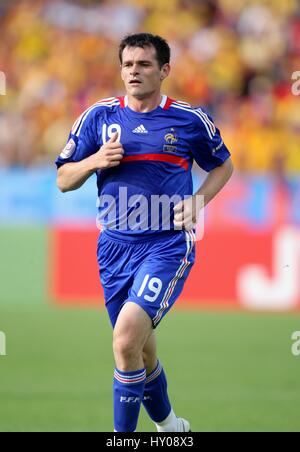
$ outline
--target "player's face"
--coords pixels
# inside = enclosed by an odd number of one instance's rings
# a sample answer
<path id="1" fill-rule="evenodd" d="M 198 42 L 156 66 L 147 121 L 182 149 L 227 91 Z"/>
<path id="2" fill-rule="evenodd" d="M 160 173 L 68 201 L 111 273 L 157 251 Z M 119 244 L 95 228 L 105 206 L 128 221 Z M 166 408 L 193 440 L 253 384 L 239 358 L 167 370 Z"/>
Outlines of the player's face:
<path id="1" fill-rule="evenodd" d="M 121 76 L 126 88 L 127 94 L 140 99 L 143 99 L 160 92 L 161 82 L 168 76 L 170 69 L 169 64 L 166 64 L 160 69 L 158 61 L 156 57 L 156 51 L 153 46 L 149 47 L 148 46 L 144 48 L 136 47 L 126 47 L 123 52 L 123 59 L 121 67 Z"/>

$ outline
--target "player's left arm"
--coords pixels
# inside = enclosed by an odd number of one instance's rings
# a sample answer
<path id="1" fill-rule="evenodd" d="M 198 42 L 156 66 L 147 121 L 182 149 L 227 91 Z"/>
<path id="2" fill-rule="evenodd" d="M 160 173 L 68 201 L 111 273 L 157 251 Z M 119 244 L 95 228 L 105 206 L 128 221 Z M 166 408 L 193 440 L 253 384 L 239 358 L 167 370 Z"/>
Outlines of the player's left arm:
<path id="1" fill-rule="evenodd" d="M 231 157 L 229 157 L 223 164 L 217 167 L 210 172 L 201 186 L 195 194 L 194 197 L 200 196 L 204 197 L 204 206 L 206 206 L 222 189 L 227 183 L 230 179 L 233 173 L 234 169 Z"/>
<path id="2" fill-rule="evenodd" d="M 188 230 L 195 228 L 198 220 L 201 209 L 207 205 L 222 189 L 230 179 L 233 173 L 233 164 L 231 158 L 228 158 L 221 166 L 217 167 L 210 172 L 204 182 L 195 194 L 189 199 L 183 201 L 175 206 L 174 211 L 174 224 L 176 228 Z"/>
<path id="3" fill-rule="evenodd" d="M 220 132 L 214 125 L 213 120 L 207 115 L 203 116 L 202 112 L 200 122 L 196 123 L 196 128 L 194 132 L 194 146 L 193 156 L 199 166 L 209 173 L 204 182 L 192 197 L 177 204 L 174 208 L 174 224 L 177 229 L 182 229 L 189 230 L 195 228 L 201 209 L 207 205 L 222 189 L 230 179 L 233 173 L 233 165 L 230 154 L 221 137 Z"/>

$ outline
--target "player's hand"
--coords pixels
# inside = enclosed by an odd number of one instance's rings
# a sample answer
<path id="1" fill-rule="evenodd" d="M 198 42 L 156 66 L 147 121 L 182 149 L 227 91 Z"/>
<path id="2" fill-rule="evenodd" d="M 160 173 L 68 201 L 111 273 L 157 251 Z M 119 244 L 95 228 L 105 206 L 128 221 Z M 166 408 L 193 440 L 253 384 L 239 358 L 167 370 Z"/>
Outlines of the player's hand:
<path id="1" fill-rule="evenodd" d="M 190 198 L 180 201 L 174 208 L 174 225 L 176 230 L 184 230 L 188 231 L 194 229 L 196 226 L 199 218 L 200 212 L 203 207 L 203 203 L 204 201 L 202 196 L 191 196 Z"/>
<path id="2" fill-rule="evenodd" d="M 93 165 L 96 170 L 106 169 L 118 166 L 123 158 L 124 156 L 124 150 L 122 145 L 119 141 L 119 137 L 118 132 L 115 132 L 108 142 L 102 146 L 98 152 L 91 157 Z"/>

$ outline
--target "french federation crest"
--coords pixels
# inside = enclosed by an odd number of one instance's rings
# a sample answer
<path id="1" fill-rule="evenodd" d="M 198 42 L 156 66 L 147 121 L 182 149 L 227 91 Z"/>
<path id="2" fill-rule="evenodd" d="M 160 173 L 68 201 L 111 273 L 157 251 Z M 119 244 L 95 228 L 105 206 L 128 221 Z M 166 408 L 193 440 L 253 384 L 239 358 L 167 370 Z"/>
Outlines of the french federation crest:
<path id="1" fill-rule="evenodd" d="M 165 142 L 166 144 L 164 145 L 163 150 L 166 152 L 175 152 L 177 151 L 177 147 L 176 144 L 177 144 L 179 139 L 174 128 L 173 128 L 164 136 Z"/>

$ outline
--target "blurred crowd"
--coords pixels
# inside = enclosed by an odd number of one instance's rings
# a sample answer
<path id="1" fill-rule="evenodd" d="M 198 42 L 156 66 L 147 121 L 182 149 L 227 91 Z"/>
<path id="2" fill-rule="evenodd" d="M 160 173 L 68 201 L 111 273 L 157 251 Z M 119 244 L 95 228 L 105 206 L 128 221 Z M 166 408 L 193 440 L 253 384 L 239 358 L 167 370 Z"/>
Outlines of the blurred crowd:
<path id="1" fill-rule="evenodd" d="M 123 90 L 119 75 L 118 46 L 120 40 L 126 33 L 146 31 L 161 35 L 168 40 L 172 49 L 172 73 L 163 90 L 171 97 L 206 107 L 212 114 L 228 146 L 232 151 L 235 164 L 242 172 L 272 172 L 284 175 L 300 172 L 300 96 L 292 95 L 292 74 L 300 69 L 300 0 L 82 0 L 78 1 L 58 0 L 0 0 L 0 71 L 4 72 L 7 80 L 6 95 L 0 97 L 0 166 L 32 165 L 51 162 L 64 146 L 71 125 L 82 111 L 101 98 L 122 95 Z"/>

